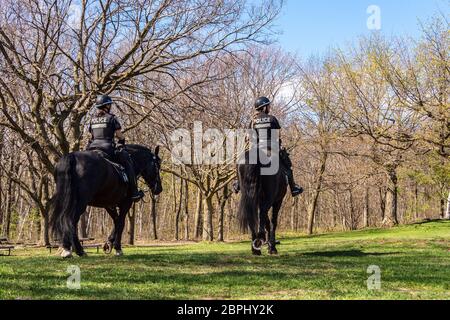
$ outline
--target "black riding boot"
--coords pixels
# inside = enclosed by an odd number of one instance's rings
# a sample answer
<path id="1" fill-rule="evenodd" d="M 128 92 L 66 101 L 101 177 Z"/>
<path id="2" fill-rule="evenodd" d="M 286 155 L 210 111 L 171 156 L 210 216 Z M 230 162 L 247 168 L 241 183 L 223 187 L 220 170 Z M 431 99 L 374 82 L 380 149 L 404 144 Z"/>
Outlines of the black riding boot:
<path id="1" fill-rule="evenodd" d="M 292 196 L 295 197 L 303 193 L 304 191 L 302 187 L 298 186 L 295 182 L 292 169 L 288 168 L 290 169 L 286 169 L 286 174 L 290 188 Z"/>
<path id="2" fill-rule="evenodd" d="M 131 190 L 131 197 L 134 202 L 137 202 L 144 197 L 144 193 L 140 190 L 138 190 L 137 185 L 136 177 L 132 163 L 132 161 L 129 155 L 126 151 L 123 150 L 119 152 L 119 158 L 121 163 L 124 167 L 126 171 L 129 181 L 129 186 Z"/>
<path id="3" fill-rule="evenodd" d="M 237 195 L 240 191 L 240 186 L 238 178 L 236 181 L 235 179 L 235 183 L 234 181 L 232 188 L 233 186 L 233 190 Z"/>
<path id="4" fill-rule="evenodd" d="M 292 169 L 292 163 L 290 159 L 289 154 L 286 149 L 285 150 L 284 148 L 280 150 L 280 157 L 283 163 L 285 168 L 285 172 L 288 180 L 288 184 L 289 184 L 292 196 L 295 197 L 303 193 L 303 188 L 297 185 L 294 180 L 294 177 Z"/>

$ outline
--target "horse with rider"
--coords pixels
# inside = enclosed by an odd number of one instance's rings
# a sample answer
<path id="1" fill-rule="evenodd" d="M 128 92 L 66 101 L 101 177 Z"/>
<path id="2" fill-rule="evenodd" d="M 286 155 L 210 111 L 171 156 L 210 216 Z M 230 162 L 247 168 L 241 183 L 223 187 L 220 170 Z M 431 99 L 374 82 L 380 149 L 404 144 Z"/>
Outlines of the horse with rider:
<path id="1" fill-rule="evenodd" d="M 114 101 L 107 95 L 102 95 L 97 98 L 95 105 L 97 111 L 89 124 L 90 140 L 86 151 L 73 152 L 63 156 L 57 164 L 54 176 L 56 184 L 56 191 L 52 199 L 50 221 L 52 229 L 61 242 L 63 250 L 61 256 L 65 258 L 72 256 L 72 249 L 80 256 L 86 255 L 79 240 L 77 229 L 79 219 L 88 206 L 105 208 L 114 222 L 114 227 L 104 247 L 105 252 L 111 252 L 113 247 L 118 255 L 122 255 L 121 240 L 127 214 L 133 204 L 144 197 L 143 191 L 138 190 L 137 181 L 141 176 L 155 196 L 162 192 L 162 187 L 160 175 L 161 163 L 159 156 L 159 146 L 153 152 L 146 147 L 137 145 L 127 145 L 119 119 L 110 111 Z"/>
<path id="2" fill-rule="evenodd" d="M 245 155 L 246 162 L 238 165 L 237 172 L 238 179 L 234 184 L 234 189 L 236 193 L 242 192 L 238 210 L 238 218 L 242 230 L 250 229 L 252 237 L 252 252 L 256 255 L 261 255 L 262 245 L 268 244 L 270 254 L 277 254 L 275 235 L 277 226 L 278 215 L 289 185 L 293 198 L 303 193 L 303 189 L 295 183 L 290 156 L 286 149 L 281 146 L 282 140 L 277 138 L 281 127 L 276 117 L 270 114 L 271 110 L 271 101 L 266 97 L 259 97 L 255 103 L 255 112 L 249 127 L 256 135 L 256 140 L 251 150 L 256 150 L 257 158 L 256 163 L 250 163 L 250 150 Z M 268 174 L 263 174 L 264 167 L 273 162 L 281 163 L 275 172 Z M 269 219 L 269 211 L 272 207 L 272 215 Z M 265 157 L 270 161 L 260 161 Z"/>

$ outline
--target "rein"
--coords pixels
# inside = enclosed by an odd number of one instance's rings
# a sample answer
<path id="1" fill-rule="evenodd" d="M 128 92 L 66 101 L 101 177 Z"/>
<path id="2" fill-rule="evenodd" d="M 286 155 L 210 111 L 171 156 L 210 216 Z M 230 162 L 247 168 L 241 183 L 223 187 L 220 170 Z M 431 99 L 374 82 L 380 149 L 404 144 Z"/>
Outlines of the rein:
<path id="1" fill-rule="evenodd" d="M 158 172 L 160 169 L 158 166 L 157 158 L 155 154 L 153 154 L 150 150 L 144 150 L 149 152 L 151 155 L 152 163 L 155 167 L 155 168 Z M 152 192 L 152 186 L 147 183 L 147 181 L 145 181 L 146 188 L 141 190 L 144 193 L 148 193 Z M 143 178 L 142 173 L 140 173 L 136 175 L 136 179 L 137 181 L 141 178 Z M 134 148 L 135 153 L 139 153 L 141 151 L 142 153 L 143 150 L 135 149 Z M 156 180 L 153 187 L 157 188 L 156 187 L 158 182 Z M 131 156 L 133 153 L 134 152 L 130 152 L 130 148 L 126 151 L 130 153 Z M 136 164 L 137 161 L 131 157 L 134 164 Z M 148 203 L 148 200 L 147 202 L 143 199 L 140 200 L 144 203 Z M 138 170 L 141 171 L 143 170 Z"/>

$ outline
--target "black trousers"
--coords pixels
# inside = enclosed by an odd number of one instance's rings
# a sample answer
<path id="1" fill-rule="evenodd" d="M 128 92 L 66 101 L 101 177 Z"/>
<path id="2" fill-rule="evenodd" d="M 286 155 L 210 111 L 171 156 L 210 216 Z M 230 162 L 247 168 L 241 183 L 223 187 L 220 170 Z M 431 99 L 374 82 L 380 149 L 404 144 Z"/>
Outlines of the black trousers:
<path id="1" fill-rule="evenodd" d="M 118 164 L 119 163 L 124 167 L 128 177 L 130 186 L 130 189 L 133 195 L 137 193 L 137 183 L 136 176 L 133 165 L 132 160 L 129 154 L 126 150 L 120 149 L 122 150 L 116 150 L 116 153 L 115 153 Z"/>
<path id="2" fill-rule="evenodd" d="M 132 160 L 128 152 L 122 149 L 120 150 L 115 149 L 113 143 L 103 140 L 95 140 L 88 145 L 87 150 L 99 150 L 105 153 L 111 161 L 115 161 L 124 167 L 129 181 L 129 188 L 133 196 L 138 192 L 137 185 L 137 180 L 133 165 Z"/>
<path id="3" fill-rule="evenodd" d="M 279 153 L 282 166 L 281 170 L 283 170 L 283 172 L 286 176 L 288 181 L 289 186 L 292 191 L 296 185 L 294 178 L 292 167 L 292 162 L 290 158 L 289 154 L 285 148 L 282 148 Z M 240 184 L 239 180 L 236 180 L 233 186 L 233 187 L 236 193 L 240 190 Z"/>
<path id="4" fill-rule="evenodd" d="M 94 140 L 87 146 L 86 150 L 90 151 L 94 150 L 98 150 L 103 152 L 108 156 L 110 160 L 114 161 L 114 152 L 115 148 L 113 143 L 107 140 Z"/>
<path id="5" fill-rule="evenodd" d="M 285 148 L 280 149 L 280 158 L 281 162 L 283 165 L 284 172 L 288 180 L 288 183 L 291 189 L 296 185 L 294 178 L 292 167 L 292 162 L 290 158 L 289 154 Z"/>

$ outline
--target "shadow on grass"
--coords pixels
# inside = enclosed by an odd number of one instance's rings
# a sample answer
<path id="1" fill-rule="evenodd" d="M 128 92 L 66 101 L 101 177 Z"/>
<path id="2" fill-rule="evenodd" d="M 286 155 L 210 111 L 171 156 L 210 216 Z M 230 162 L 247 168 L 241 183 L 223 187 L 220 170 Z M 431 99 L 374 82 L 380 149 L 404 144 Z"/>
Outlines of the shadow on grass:
<path id="1" fill-rule="evenodd" d="M 422 226 L 434 223 L 443 223 L 441 224 L 447 223 L 445 222 L 449 220 L 437 219 L 425 219 L 425 220 L 410 224 L 412 226 Z"/>
<path id="2" fill-rule="evenodd" d="M 315 252 L 311 252 L 303 253 L 302 255 L 306 256 L 321 257 L 358 257 L 379 256 L 383 256 L 394 255 L 403 254 L 400 252 L 365 252 L 358 250 L 345 250 L 341 251 L 333 251 Z"/>
<path id="3" fill-rule="evenodd" d="M 389 271 L 383 278 L 385 283 L 401 281 L 406 288 L 425 285 L 439 287 L 445 282 L 446 273 L 442 273 L 442 265 L 437 261 L 428 261 L 427 272 L 417 272 L 421 267 L 416 255 L 396 252 L 380 253 L 348 249 L 338 251 L 298 252 L 276 257 L 252 257 L 247 254 L 189 253 L 130 254 L 121 258 L 91 257 L 83 259 L 60 260 L 56 257 L 52 259 L 36 258 L 21 262 L 10 277 L 4 277 L 2 286 L 13 288 L 16 297 L 24 297 L 52 299 L 174 299 L 188 299 L 202 297 L 228 298 L 257 295 L 263 287 L 270 287 L 273 292 L 286 292 L 298 290 L 347 291 L 362 290 L 366 274 L 366 269 L 374 257 L 379 257 L 379 264 Z M 68 276 L 65 271 L 68 264 L 79 264 L 82 271 L 82 290 L 71 291 L 64 287 Z"/>
<path id="4" fill-rule="evenodd" d="M 414 229 L 416 228 L 410 229 L 407 228 L 414 227 L 424 227 L 423 230 L 425 231 L 429 228 L 442 228 L 449 227 L 450 223 L 450 220 L 444 220 L 440 219 L 432 220 L 430 219 L 407 225 L 401 225 L 396 227 L 388 228 L 370 228 L 350 231 L 352 232 L 350 234 L 349 231 L 340 231 L 327 233 L 323 233 L 310 235 L 304 235 L 300 236 L 296 235 L 292 235 L 284 236 L 280 239 L 282 242 L 288 240 L 305 240 L 336 239 L 346 239 L 351 240 L 362 236 L 365 237 L 384 235 L 387 237 L 399 231 L 407 230 L 412 231 L 410 230 L 418 231 Z"/>

